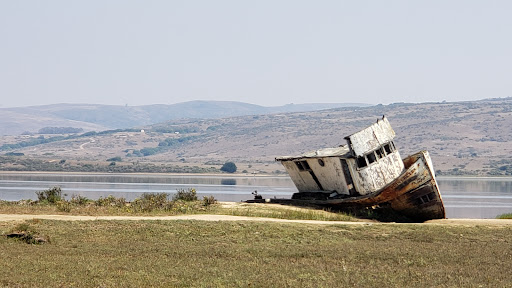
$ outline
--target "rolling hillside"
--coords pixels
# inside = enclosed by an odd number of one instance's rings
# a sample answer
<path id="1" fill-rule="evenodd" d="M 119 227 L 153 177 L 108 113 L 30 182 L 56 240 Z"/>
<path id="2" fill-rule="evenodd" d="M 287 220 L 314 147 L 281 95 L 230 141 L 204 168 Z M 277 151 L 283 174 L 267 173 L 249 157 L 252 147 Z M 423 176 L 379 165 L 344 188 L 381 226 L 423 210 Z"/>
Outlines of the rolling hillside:
<path id="1" fill-rule="evenodd" d="M 119 156 L 117 165 L 129 166 L 138 163 L 151 163 L 156 166 L 172 164 L 184 166 L 213 167 L 219 168 L 225 161 L 234 161 L 240 170 L 250 173 L 282 173 L 285 169 L 273 161 L 276 156 L 296 154 L 320 148 L 337 146 L 345 143 L 344 137 L 371 124 L 384 114 L 388 117 L 397 135 L 395 143 L 404 158 L 408 154 L 424 149 L 430 152 L 437 172 L 442 175 L 512 175 L 512 98 L 467 102 L 410 104 L 404 103 L 366 107 L 348 107 L 309 112 L 299 112 L 231 117 L 218 119 L 185 119 L 144 126 L 144 132 L 137 130 L 113 131 L 101 134 L 89 134 L 54 142 L 12 150 L 3 149 L 0 153 L 15 151 L 31 158 L 47 161 L 66 161 L 66 165 L 79 162 L 94 161 L 109 164 L 106 160 Z M 28 139 L 32 136 L 3 137 L 0 145 Z"/>
<path id="2" fill-rule="evenodd" d="M 211 119 L 247 115 L 257 115 L 262 114 L 319 110 L 338 107 L 359 106 L 370 106 L 366 104 L 301 104 L 297 105 L 293 104 L 274 107 L 267 107 L 238 102 L 222 101 L 192 101 L 170 105 L 124 106 L 85 104 L 60 104 L 40 106 L 9 108 L 0 109 L 0 135 L 18 135 L 25 132 L 36 133 L 43 127 L 66 127 L 81 128 L 87 131 L 99 131 L 111 129 L 130 128 L 153 124 L 176 119 Z"/>

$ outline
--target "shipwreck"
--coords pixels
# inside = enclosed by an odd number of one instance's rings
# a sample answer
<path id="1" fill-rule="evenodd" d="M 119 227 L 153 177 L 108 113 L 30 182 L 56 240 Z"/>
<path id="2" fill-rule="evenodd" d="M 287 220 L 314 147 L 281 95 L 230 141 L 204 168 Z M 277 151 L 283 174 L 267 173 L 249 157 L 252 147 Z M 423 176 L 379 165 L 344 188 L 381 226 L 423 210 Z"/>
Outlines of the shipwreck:
<path id="1" fill-rule="evenodd" d="M 445 218 L 445 210 L 436 179 L 431 159 L 427 151 L 421 151 L 402 159 L 393 141 L 396 135 L 387 118 L 383 116 L 370 126 L 344 138 L 348 144 L 333 148 L 326 148 L 309 152 L 298 156 L 284 156 L 275 158 L 284 166 L 299 192 L 292 194 L 292 199 L 256 199 L 252 202 L 265 202 L 298 205 L 310 205 L 343 209 L 360 208 L 368 209 L 385 208 L 390 209 L 414 221 L 422 222 L 427 220 Z"/>

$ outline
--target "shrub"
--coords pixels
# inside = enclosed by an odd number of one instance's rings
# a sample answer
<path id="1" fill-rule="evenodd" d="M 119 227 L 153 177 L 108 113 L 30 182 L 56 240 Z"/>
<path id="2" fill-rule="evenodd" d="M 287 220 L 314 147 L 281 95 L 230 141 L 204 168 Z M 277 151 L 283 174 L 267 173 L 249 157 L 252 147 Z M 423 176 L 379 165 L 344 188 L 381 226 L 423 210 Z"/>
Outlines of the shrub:
<path id="1" fill-rule="evenodd" d="M 169 210 L 173 207 L 172 202 L 168 201 L 168 193 L 144 193 L 141 197 L 134 200 L 131 205 L 133 209 L 137 211 L 150 212 L 154 210 Z"/>
<path id="2" fill-rule="evenodd" d="M 85 197 L 78 195 L 73 195 L 70 201 L 72 204 L 79 205 L 84 205 L 91 201 L 86 197 Z"/>
<path id="3" fill-rule="evenodd" d="M 159 153 L 160 149 L 161 148 L 156 147 L 154 148 L 144 148 L 140 150 L 140 154 L 141 152 L 143 156 L 150 156 Z"/>
<path id="4" fill-rule="evenodd" d="M 221 168 L 220 170 L 229 173 L 233 173 L 237 171 L 237 167 L 235 163 L 231 162 L 226 162 Z"/>
<path id="5" fill-rule="evenodd" d="M 119 197 L 121 198 L 117 198 L 111 195 L 109 195 L 109 196 L 105 198 L 101 197 L 94 202 L 96 206 L 108 206 L 123 207 L 126 205 L 126 201 L 125 198 Z"/>
<path id="6" fill-rule="evenodd" d="M 215 197 L 211 195 L 209 196 L 204 196 L 203 199 L 203 206 L 207 207 L 211 205 L 216 203 L 218 201 L 214 198 Z"/>
<path id="7" fill-rule="evenodd" d="M 196 201 L 198 200 L 196 190 L 193 188 L 184 189 L 180 188 L 181 189 L 177 189 L 177 193 L 173 196 L 173 200 L 176 201 L 176 200 L 191 201 Z"/>
<path id="8" fill-rule="evenodd" d="M 40 202 L 46 202 L 54 204 L 61 200 L 62 200 L 62 192 L 60 187 L 57 186 L 43 191 L 36 192 L 37 197 Z"/>
<path id="9" fill-rule="evenodd" d="M 57 210 L 61 212 L 70 212 L 71 210 L 71 203 L 67 201 L 63 200 L 56 202 L 57 208 Z"/>
<path id="10" fill-rule="evenodd" d="M 30 199 L 24 199 L 17 201 L 13 202 L 5 201 L 0 201 L 0 203 L 4 204 L 13 203 L 20 206 L 30 206 L 38 203 L 36 202 L 38 201 L 34 201 Z"/>

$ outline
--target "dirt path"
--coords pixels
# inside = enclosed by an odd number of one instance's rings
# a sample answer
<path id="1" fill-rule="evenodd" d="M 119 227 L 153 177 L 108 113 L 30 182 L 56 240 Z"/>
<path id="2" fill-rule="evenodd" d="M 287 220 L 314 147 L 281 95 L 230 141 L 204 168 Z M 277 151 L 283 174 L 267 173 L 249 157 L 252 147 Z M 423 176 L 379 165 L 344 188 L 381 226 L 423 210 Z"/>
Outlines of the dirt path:
<path id="1" fill-rule="evenodd" d="M 96 140 L 92 138 L 91 137 L 89 142 L 86 142 L 80 145 L 79 149 L 82 150 L 84 150 L 84 146 L 88 144 L 94 143 L 95 141 Z"/>
<path id="2" fill-rule="evenodd" d="M 0 221 L 4 222 L 13 221 L 21 221 L 35 219 L 62 220 L 63 221 L 82 221 L 105 220 L 119 220 L 130 221 L 153 220 L 163 220 L 167 221 L 178 220 L 222 221 L 248 221 L 269 222 L 292 223 L 298 223 L 324 225 L 393 225 L 398 223 L 385 223 L 369 221 L 356 222 L 342 221 L 328 221 L 306 220 L 293 220 L 269 218 L 257 217 L 251 217 L 224 215 L 207 215 L 203 214 L 193 215 L 165 216 L 96 216 L 74 215 L 40 215 L 18 214 L 0 214 Z M 474 226 L 478 225 L 491 226 L 512 226 L 512 219 L 441 219 L 439 220 L 433 220 L 422 223 L 425 225 L 461 225 Z"/>

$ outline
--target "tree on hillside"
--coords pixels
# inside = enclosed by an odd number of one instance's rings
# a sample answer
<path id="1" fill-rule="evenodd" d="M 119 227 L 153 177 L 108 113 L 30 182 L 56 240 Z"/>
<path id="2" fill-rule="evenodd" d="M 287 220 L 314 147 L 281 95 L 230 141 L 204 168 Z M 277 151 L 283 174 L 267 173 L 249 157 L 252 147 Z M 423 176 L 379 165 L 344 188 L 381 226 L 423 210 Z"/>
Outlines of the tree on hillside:
<path id="1" fill-rule="evenodd" d="M 235 163 L 231 162 L 226 162 L 221 168 L 220 170 L 225 172 L 232 173 L 236 172 L 237 171 L 237 167 Z"/>

